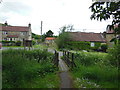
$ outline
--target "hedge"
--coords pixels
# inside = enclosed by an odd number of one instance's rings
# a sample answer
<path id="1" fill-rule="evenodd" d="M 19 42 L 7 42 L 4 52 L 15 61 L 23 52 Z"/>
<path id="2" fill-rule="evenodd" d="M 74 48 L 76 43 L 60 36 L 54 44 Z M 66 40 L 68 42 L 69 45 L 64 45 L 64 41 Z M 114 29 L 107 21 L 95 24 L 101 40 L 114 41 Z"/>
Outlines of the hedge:
<path id="1" fill-rule="evenodd" d="M 68 41 L 70 42 L 66 42 L 66 44 L 65 48 L 70 49 L 74 50 L 72 49 L 77 50 L 85 50 L 94 49 L 92 50 L 100 49 L 98 48 L 102 45 L 101 44 L 100 42 L 95 42 L 94 41 L 95 45 L 96 46 L 92 47 L 90 45 L 91 42 L 79 41 Z"/>

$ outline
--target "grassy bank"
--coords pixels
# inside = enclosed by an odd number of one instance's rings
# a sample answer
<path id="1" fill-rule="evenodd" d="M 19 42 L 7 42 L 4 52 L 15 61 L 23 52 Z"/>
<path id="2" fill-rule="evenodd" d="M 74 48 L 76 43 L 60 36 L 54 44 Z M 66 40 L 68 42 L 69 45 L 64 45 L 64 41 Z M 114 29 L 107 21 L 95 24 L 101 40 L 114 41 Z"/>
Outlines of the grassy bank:
<path id="1" fill-rule="evenodd" d="M 48 51 L 36 50 L 31 51 L 17 50 L 4 50 L 2 54 L 2 64 L 3 68 L 2 75 L 3 76 L 2 78 L 3 88 L 58 88 L 59 86 L 59 79 L 57 75 L 57 72 L 58 68 L 53 65 L 52 60 L 53 54 L 46 52 Z"/>
<path id="2" fill-rule="evenodd" d="M 104 53 L 88 52 L 79 52 L 75 54 L 75 62 L 77 66 L 78 67 L 73 68 L 73 71 L 72 69 L 71 73 L 74 79 L 74 86 L 77 88 L 118 88 L 119 84 L 118 77 L 119 76 L 118 73 L 118 68 L 111 65 L 110 62 L 108 58 L 109 57 L 108 54 Z"/>

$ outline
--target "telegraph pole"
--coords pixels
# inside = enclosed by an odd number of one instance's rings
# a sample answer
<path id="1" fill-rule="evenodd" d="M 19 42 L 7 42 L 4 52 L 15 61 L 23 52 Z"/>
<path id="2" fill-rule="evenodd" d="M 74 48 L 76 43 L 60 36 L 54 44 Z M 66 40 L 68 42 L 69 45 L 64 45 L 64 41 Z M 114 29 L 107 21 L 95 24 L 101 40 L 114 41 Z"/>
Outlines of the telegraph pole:
<path id="1" fill-rule="evenodd" d="M 41 36 L 42 34 L 42 33 L 43 21 L 41 21 Z"/>
<path id="2" fill-rule="evenodd" d="M 42 33 L 43 21 L 41 21 L 41 27 L 40 27 L 41 29 L 40 34 L 41 34 L 40 38 L 42 42 Z"/>

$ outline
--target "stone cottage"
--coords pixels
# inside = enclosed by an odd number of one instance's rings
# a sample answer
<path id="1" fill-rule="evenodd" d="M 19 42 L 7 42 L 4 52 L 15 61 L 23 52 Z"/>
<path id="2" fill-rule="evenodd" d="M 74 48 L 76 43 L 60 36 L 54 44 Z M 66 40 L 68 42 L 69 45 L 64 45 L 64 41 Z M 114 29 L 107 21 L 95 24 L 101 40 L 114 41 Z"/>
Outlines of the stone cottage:
<path id="1" fill-rule="evenodd" d="M 0 41 L 19 41 L 28 40 L 32 40 L 31 24 L 28 24 L 28 26 L 11 26 L 6 23 L 5 25 L 1 25 L 0 28 L 0 35 L 3 37 L 0 37 Z"/>

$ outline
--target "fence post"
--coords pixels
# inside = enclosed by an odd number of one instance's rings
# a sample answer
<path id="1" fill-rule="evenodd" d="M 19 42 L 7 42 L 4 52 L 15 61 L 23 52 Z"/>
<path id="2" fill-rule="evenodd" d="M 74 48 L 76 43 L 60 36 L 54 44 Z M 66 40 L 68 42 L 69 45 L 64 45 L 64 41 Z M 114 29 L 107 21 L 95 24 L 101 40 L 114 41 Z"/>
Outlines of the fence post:
<path id="1" fill-rule="evenodd" d="M 72 67 L 73 69 L 74 59 L 74 54 L 72 52 Z"/>
<path id="2" fill-rule="evenodd" d="M 56 62 L 56 53 L 57 53 L 55 49 L 55 52 L 54 61 L 54 65 Z"/>
<path id="3" fill-rule="evenodd" d="M 56 56 L 56 65 L 58 68 L 59 58 L 59 53 L 57 51 Z"/>
<path id="4" fill-rule="evenodd" d="M 74 60 L 74 53 L 72 53 L 72 69 L 74 65 L 76 67 Z"/>
<path id="5" fill-rule="evenodd" d="M 70 59 L 69 58 L 70 52 L 67 52 L 67 59 L 68 67 L 70 64 Z"/>
<path id="6" fill-rule="evenodd" d="M 66 51 L 65 50 L 64 54 L 65 52 L 64 57 L 65 55 L 64 59 L 66 62 Z"/>
<path id="7" fill-rule="evenodd" d="M 65 61 L 65 51 L 63 49 L 63 58 Z"/>
<path id="8" fill-rule="evenodd" d="M 59 54 L 55 49 L 54 58 L 54 62 L 53 60 L 54 64 L 55 65 L 58 67 L 59 59 Z"/>

